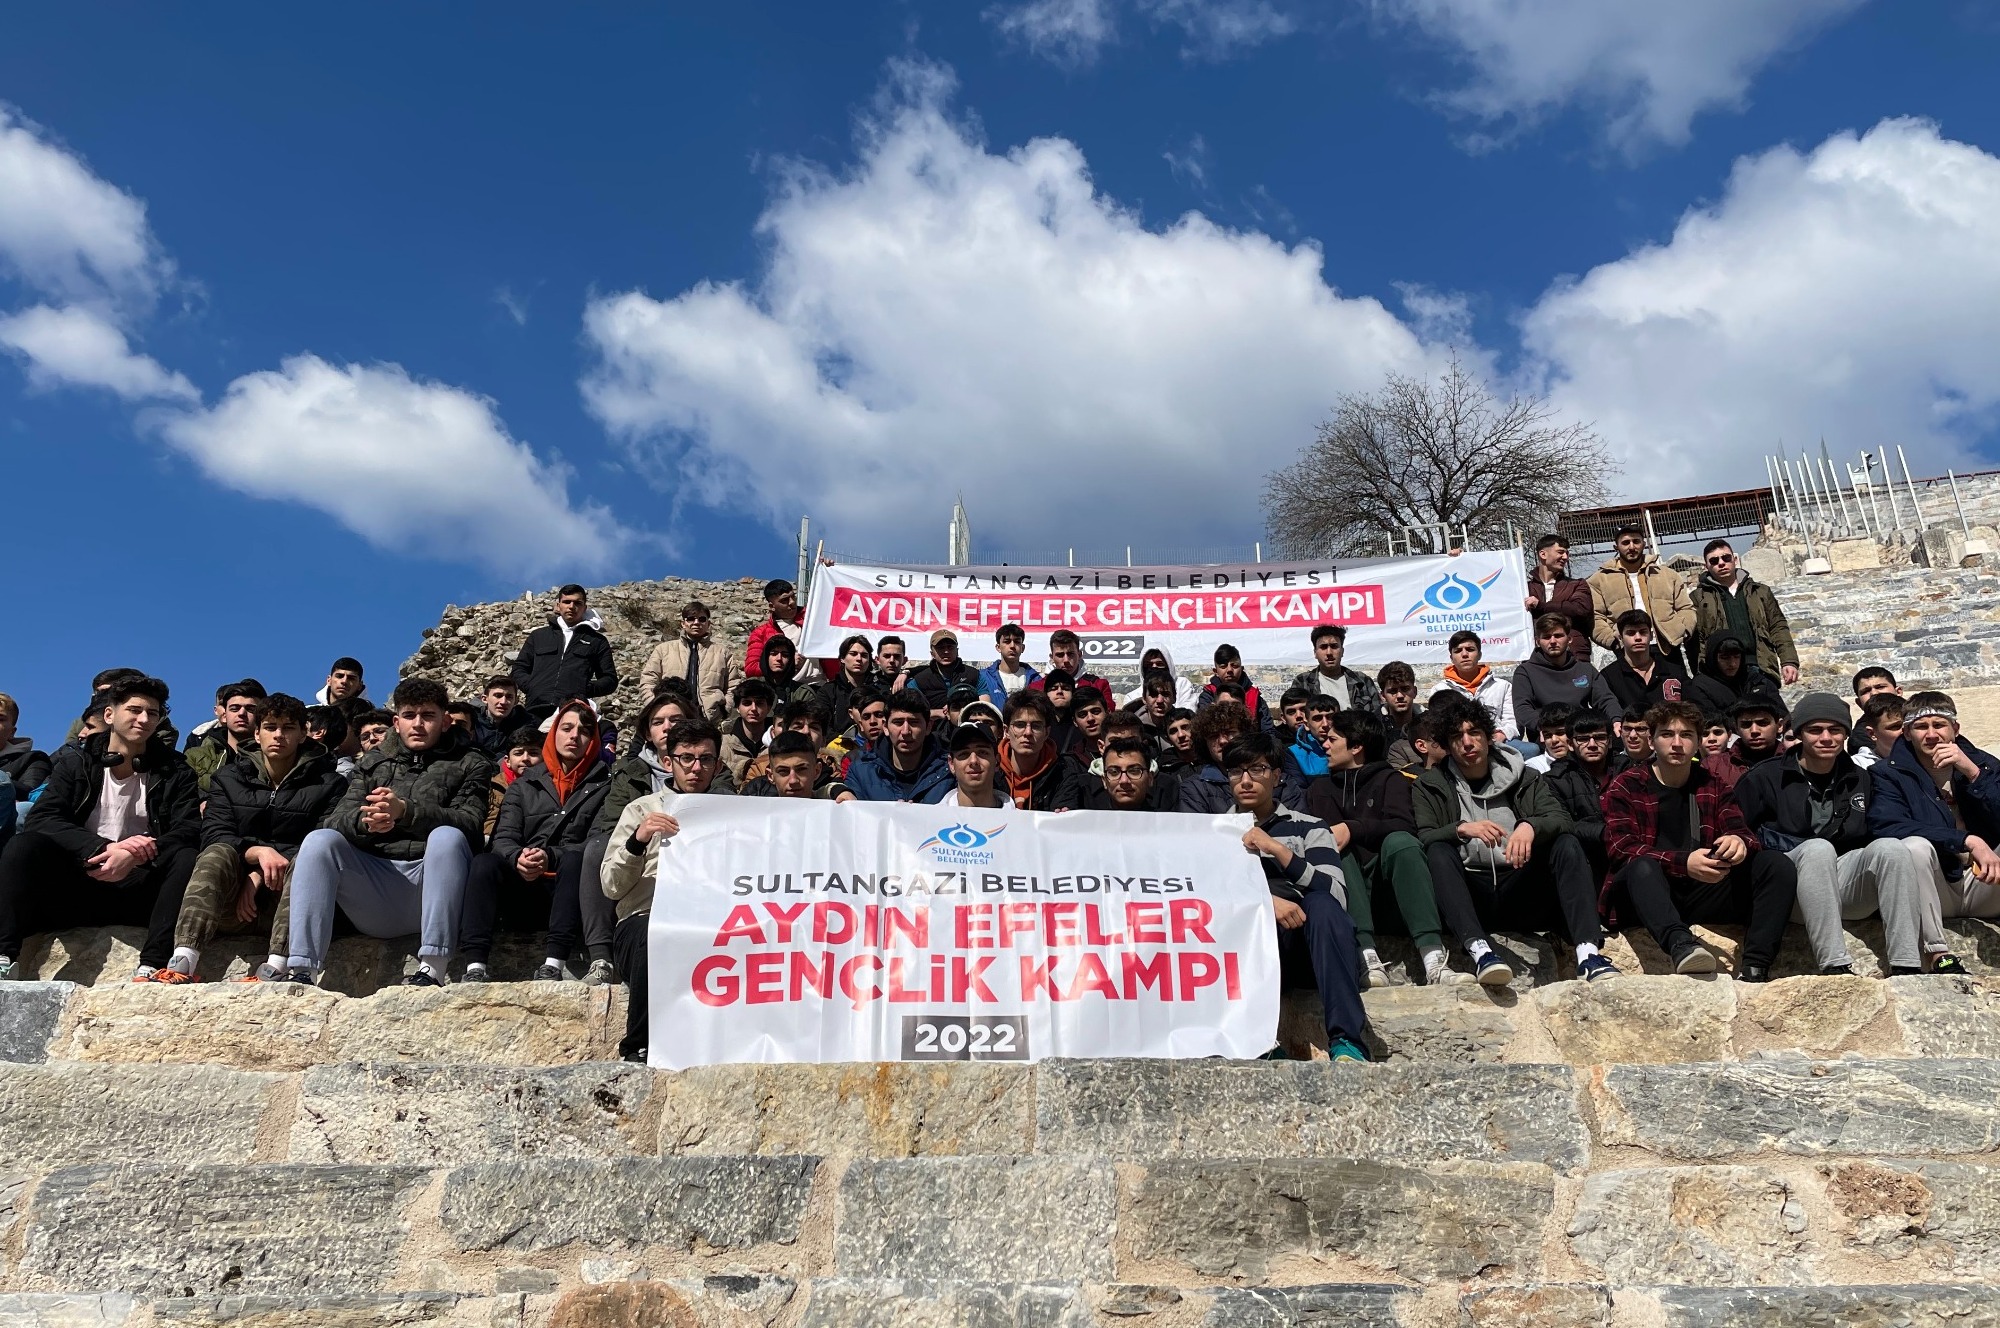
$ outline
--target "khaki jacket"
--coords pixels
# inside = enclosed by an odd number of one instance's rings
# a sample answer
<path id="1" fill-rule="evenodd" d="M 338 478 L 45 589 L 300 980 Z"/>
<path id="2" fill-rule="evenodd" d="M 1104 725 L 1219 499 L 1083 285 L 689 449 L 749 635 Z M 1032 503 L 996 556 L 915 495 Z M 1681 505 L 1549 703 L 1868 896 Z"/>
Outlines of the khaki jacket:
<path id="1" fill-rule="evenodd" d="M 621 814 L 608 842 L 598 881 L 604 895 L 616 902 L 616 915 L 619 920 L 650 911 L 660 872 L 663 847 L 672 842 L 658 835 L 645 845 L 643 854 L 633 853 L 630 842 L 641 820 L 653 811 L 674 815 L 676 804 L 686 796 L 669 789 L 632 800 Z M 709 797 L 719 792 L 711 789 Z"/>
<path id="2" fill-rule="evenodd" d="M 1639 574 L 1645 602 L 1634 604 L 1628 580 L 1615 555 L 1588 579 L 1594 611 L 1592 635 L 1597 644 L 1615 652 L 1619 647 L 1615 620 L 1623 613 L 1636 607 L 1648 613 L 1655 623 L 1655 640 L 1664 648 L 1679 648 L 1695 630 L 1696 613 L 1686 585 L 1678 574 L 1649 558 Z"/>
<path id="3" fill-rule="evenodd" d="M 725 637 L 713 636 L 700 647 L 697 698 L 709 721 L 719 723 L 728 715 L 730 693 L 743 676 L 734 646 Z M 657 683 L 663 678 L 685 678 L 687 670 L 687 643 L 684 638 L 677 637 L 654 646 L 640 672 L 641 696 L 650 700 Z"/>

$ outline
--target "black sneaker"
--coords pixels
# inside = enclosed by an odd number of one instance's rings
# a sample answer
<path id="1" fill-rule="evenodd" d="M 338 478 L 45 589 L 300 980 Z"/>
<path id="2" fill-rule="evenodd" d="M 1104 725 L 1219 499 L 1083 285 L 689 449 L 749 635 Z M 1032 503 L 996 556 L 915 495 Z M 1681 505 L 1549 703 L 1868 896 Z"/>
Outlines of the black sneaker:
<path id="1" fill-rule="evenodd" d="M 567 978 L 562 964 L 554 960 L 548 960 L 534 970 L 531 976 L 531 980 L 539 982 L 560 982 Z"/>
<path id="2" fill-rule="evenodd" d="M 1769 983 L 1772 979 L 1768 966 L 1750 964 L 1745 964 L 1735 975 L 1736 981 L 1750 983 Z"/>
<path id="3" fill-rule="evenodd" d="M 1677 974 L 1708 974 L 1716 971 L 1717 963 L 1714 953 L 1697 943 L 1685 947 L 1673 955 L 1674 969 Z"/>
<path id="4" fill-rule="evenodd" d="M 1854 969 L 1851 962 L 1841 964 L 1825 965 L 1820 968 L 1819 975 L 1824 976 L 1854 976 Z"/>
<path id="5" fill-rule="evenodd" d="M 420 967 L 416 971 L 405 978 L 402 985 L 409 987 L 442 987 L 446 985 L 428 969 Z"/>
<path id="6" fill-rule="evenodd" d="M 1928 972 L 1934 974 L 1965 975 L 1968 971 L 1964 964 L 1954 955 L 1948 952 L 1941 952 L 1931 957 Z"/>
<path id="7" fill-rule="evenodd" d="M 316 985 L 313 974 L 309 968 L 299 967 L 289 968 L 281 980 L 288 983 L 304 985 Z"/>

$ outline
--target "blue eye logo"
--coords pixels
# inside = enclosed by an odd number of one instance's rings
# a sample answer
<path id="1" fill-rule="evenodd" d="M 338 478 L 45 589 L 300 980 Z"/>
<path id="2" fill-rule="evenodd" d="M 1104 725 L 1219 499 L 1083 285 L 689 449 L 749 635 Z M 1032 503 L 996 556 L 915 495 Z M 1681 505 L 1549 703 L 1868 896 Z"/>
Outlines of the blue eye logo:
<path id="1" fill-rule="evenodd" d="M 1407 621 L 1426 611 L 1456 613 L 1471 609 L 1479 603 L 1485 589 L 1490 588 L 1502 575 L 1502 569 L 1475 583 L 1452 573 L 1430 585 L 1419 602 L 1413 605 L 1403 617 Z"/>
<path id="2" fill-rule="evenodd" d="M 938 832 L 919 846 L 919 851 L 936 846 L 960 852 L 976 851 L 983 848 L 994 838 L 1004 832 L 1004 826 L 981 832 L 961 822 Z"/>

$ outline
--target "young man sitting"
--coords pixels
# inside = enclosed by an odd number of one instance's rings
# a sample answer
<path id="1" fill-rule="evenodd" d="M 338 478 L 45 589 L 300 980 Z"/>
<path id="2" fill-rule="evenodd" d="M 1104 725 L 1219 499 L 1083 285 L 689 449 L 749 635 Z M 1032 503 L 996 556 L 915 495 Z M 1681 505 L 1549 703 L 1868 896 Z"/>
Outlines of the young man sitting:
<path id="1" fill-rule="evenodd" d="M 197 738 L 191 739 L 185 754 L 203 797 L 207 797 L 214 773 L 228 762 L 255 749 L 254 733 L 258 708 L 267 696 L 266 689 L 254 679 L 246 679 L 217 689 L 216 720 Z"/>
<path id="2" fill-rule="evenodd" d="M 1607 851 L 1612 873 L 1604 899 L 1605 915 L 1615 917 L 1619 898 L 1629 899 L 1632 909 L 1681 974 L 1715 972 L 1716 956 L 1696 940 L 1687 923 L 1749 922 L 1736 977 L 1745 982 L 1767 982 L 1796 895 L 1796 871 L 1784 853 L 1765 850 L 1719 779 L 1692 761 L 1703 719 L 1700 710 L 1688 702 L 1666 702 L 1647 713 L 1654 749 L 1653 761 L 1622 771 L 1603 793 Z"/>
<path id="3" fill-rule="evenodd" d="M 1221 699 L 1233 697 L 1241 702 L 1251 718 L 1253 727 L 1264 732 L 1273 732 L 1274 724 L 1269 708 L 1256 687 L 1250 680 L 1237 647 L 1226 643 L 1215 648 L 1214 655 L 1214 671 L 1210 682 L 1204 686 L 1199 695 L 1196 708 L 1198 714 Z"/>
<path id="4" fill-rule="evenodd" d="M 1580 659 L 1572 654 L 1570 620 L 1558 613 L 1545 613 L 1535 623 L 1536 650 L 1513 673 L 1511 683 L 1512 711 L 1526 741 L 1545 746 L 1541 737 L 1543 711 L 1558 705 L 1572 709 L 1590 706 L 1609 714 L 1614 721 L 1622 716 L 1622 709 L 1587 656 Z"/>
<path id="5" fill-rule="evenodd" d="M 588 831 L 611 785 L 611 768 L 600 759 L 602 744 L 598 719 L 588 702 L 572 701 L 558 707 L 543 743 L 540 762 L 509 784 L 494 825 L 490 850 L 472 859 L 463 909 L 460 944 L 465 957 L 464 982 L 490 981 L 488 964 L 496 930 L 501 926 L 535 929 L 546 926 L 545 960 L 531 975 L 535 981 L 560 981 L 582 931 L 580 890 Z"/>
<path id="6" fill-rule="evenodd" d="M 1277 797 L 1283 773 L 1278 742 L 1271 735 L 1255 731 L 1236 738 L 1221 758 L 1233 797 L 1233 810 L 1250 813 L 1255 824 L 1242 836 L 1245 850 L 1259 857 L 1273 901 L 1281 966 L 1287 986 L 1316 985 L 1321 998 L 1331 1059 L 1365 1061 L 1368 1055 L 1361 1044 L 1367 1018 L 1359 997 L 1361 985 L 1354 928 L 1345 908 L 1345 885 L 1334 835 L 1324 821 L 1280 804 Z"/>
<path id="7" fill-rule="evenodd" d="M 1784 713 L 1781 702 L 1773 695 L 1752 691 L 1731 707 L 1730 718 L 1736 732 L 1736 741 L 1710 770 L 1723 782 L 1725 790 L 1733 790 L 1741 779 L 1753 768 L 1780 757 L 1783 751 L 1782 728 Z"/>
<path id="8" fill-rule="evenodd" d="M 1418 951 L 1428 983 L 1440 982 L 1449 964 L 1440 917 L 1423 846 L 1417 840 L 1410 781 L 1386 760 L 1388 727 L 1378 715 L 1353 709 L 1330 713 L 1324 748 L 1328 772 L 1307 785 L 1306 810 L 1330 825 L 1341 859 L 1347 902 L 1370 987 L 1390 986 L 1388 971 L 1375 947 L 1377 893 L 1384 891 L 1391 918 L 1400 918 Z"/>
<path id="9" fill-rule="evenodd" d="M 745 796 L 770 796 L 811 800 L 816 798 L 837 802 L 852 802 L 856 798 L 839 779 L 829 777 L 821 758 L 820 745 L 813 734 L 799 729 L 786 729 L 775 736 L 769 749 L 767 771 L 762 777 L 752 780 L 742 791 Z"/>
<path id="10" fill-rule="evenodd" d="M 1913 852 L 1940 901 L 1943 917 L 2000 918 L 2000 761 L 1962 738 L 1954 700 L 1942 692 L 1922 691 L 1904 701 L 1904 733 L 1887 758 L 1870 768 L 1872 797 L 1868 826 L 1875 835 L 1904 841 Z M 1912 839 L 1924 840 L 1927 852 L 1907 843 Z"/>
<path id="11" fill-rule="evenodd" d="M 1417 702 L 1418 692 L 1414 670 L 1407 662 L 1391 661 L 1379 670 L 1376 679 L 1381 700 L 1381 711 L 1389 727 L 1388 759 L 1400 772 L 1413 777 L 1425 768 L 1423 759 L 1417 750 L 1425 707 Z"/>
<path id="12" fill-rule="evenodd" d="M 1054 721 L 1053 709 L 1045 695 L 1035 691 L 1022 691 L 1011 696 L 1003 709 L 1004 735 L 998 757 L 1006 792 L 1019 809 L 1038 811 L 1070 810 L 1081 804 L 1085 774 L 1074 760 L 1057 749 L 1050 736 Z M 1093 691 L 1079 690 L 1078 705 L 1088 698 L 1102 712 L 1101 698 Z"/>
<path id="13" fill-rule="evenodd" d="M 1849 749 L 1858 765 L 1865 769 L 1888 759 L 1905 728 L 1905 699 L 1899 694 L 1883 692 L 1872 695 L 1863 706 L 1858 735 L 1862 741 L 1850 740 Z"/>
<path id="14" fill-rule="evenodd" d="M 1482 662 L 1483 644 L 1478 632 L 1457 631 L 1448 639 L 1448 649 L 1451 661 L 1442 675 L 1442 687 L 1483 707 L 1493 718 L 1495 740 L 1507 744 L 1525 756 L 1534 754 L 1534 744 L 1523 739 L 1517 724 L 1512 686 Z"/>
<path id="15" fill-rule="evenodd" d="M 1152 744 L 1134 736 L 1119 736 L 1107 743 L 1103 757 L 1102 778 L 1093 783 L 1081 805 L 1088 810 L 1160 812 L 1178 810 L 1178 789 L 1174 779 L 1157 777 L 1153 769 Z"/>
<path id="16" fill-rule="evenodd" d="M 1108 713 L 1101 697 L 1094 689 L 1081 689 L 1076 694 L 1071 708 L 1069 730 L 1063 746 L 1064 753 L 1085 768 L 1098 759 L 1104 742 Z"/>
<path id="17" fill-rule="evenodd" d="M 1579 977 L 1591 982 L 1616 976 L 1618 969 L 1600 953 L 1603 938 L 1586 854 L 1572 833 L 1572 821 L 1551 787 L 1517 752 L 1493 741 L 1493 716 L 1477 703 L 1460 697 L 1431 711 L 1431 737 L 1443 750 L 1445 759 L 1419 777 L 1413 791 L 1415 818 L 1442 918 L 1464 946 L 1480 983 L 1502 987 L 1513 981 L 1513 969 L 1493 950 L 1489 928 L 1559 929 L 1574 946 Z"/>
<path id="18" fill-rule="evenodd" d="M 447 719 L 445 688 L 435 681 L 410 677 L 393 691 L 394 731 L 362 759 L 348 789 L 323 828 L 307 834 L 293 863 L 288 980 L 315 983 L 324 967 L 337 909 L 345 913 L 360 934 L 380 938 L 419 934 L 418 966 L 407 985 L 441 986 L 458 942 L 466 878 L 482 829 L 493 760 Z"/>
<path id="19" fill-rule="evenodd" d="M 997 809 L 1016 805 L 1003 789 L 996 788 L 996 777 L 999 771 L 999 744 L 983 724 L 960 724 L 950 731 L 948 745 L 948 763 L 953 779 L 952 787 L 944 791 L 936 801 L 948 807 Z"/>
<path id="20" fill-rule="evenodd" d="M 1382 699 L 1375 681 L 1344 666 L 1344 650 L 1347 628 L 1336 624 L 1321 624 L 1313 627 L 1310 637 L 1316 661 L 1316 668 L 1301 673 L 1294 678 L 1292 685 L 1311 694 L 1326 695 L 1335 700 L 1338 709 L 1375 713 L 1381 707 Z"/>
<path id="21" fill-rule="evenodd" d="M 1328 772 L 1329 766 L 1327 743 L 1333 733 L 1335 715 L 1342 713 L 1368 714 L 1379 719 L 1372 711 L 1342 711 L 1338 703 L 1331 695 L 1316 695 L 1306 701 L 1304 722 L 1298 726 L 1296 739 L 1290 744 L 1289 751 L 1303 778 L 1309 781 Z M 1385 745 L 1387 740 L 1386 724 L 1383 728 Z"/>
<path id="22" fill-rule="evenodd" d="M 1624 722 L 1641 718 L 1658 703 L 1681 701 L 1689 679 L 1675 656 L 1663 654 L 1656 646 L 1653 619 L 1643 610 L 1629 609 L 1616 618 L 1616 639 L 1620 655 L 1602 673 L 1603 681 L 1620 705 Z"/>
<path id="23" fill-rule="evenodd" d="M 331 813 L 349 786 L 330 751 L 306 737 L 304 704 L 282 692 L 260 703 L 254 717 L 254 746 L 214 772 L 202 819 L 202 845 L 178 916 L 172 958 L 152 978 L 170 985 L 197 981 L 201 950 L 220 932 L 260 928 L 269 934 L 268 958 L 248 980 L 277 981 L 286 977 L 290 915 L 289 872 L 303 842 Z"/>
<path id="24" fill-rule="evenodd" d="M 1280 721 L 1277 732 L 1280 741 L 1288 745 L 1296 740 L 1300 731 L 1304 729 L 1307 721 L 1308 704 L 1314 696 L 1313 692 L 1295 685 L 1287 688 L 1281 696 L 1279 707 Z"/>
<path id="25" fill-rule="evenodd" d="M 474 713 L 472 735 L 476 744 L 497 760 L 504 756 L 511 746 L 515 735 L 524 729 L 532 731 L 535 726 L 532 718 L 521 702 L 518 687 L 510 674 L 496 674 L 486 679 L 481 690 L 483 707 Z"/>
<path id="26" fill-rule="evenodd" d="M 735 716 L 722 731 L 721 759 L 734 784 L 739 787 L 746 782 L 748 766 L 763 753 L 765 739 L 777 701 L 777 695 L 771 682 L 762 677 L 752 676 L 738 684 L 734 694 Z"/>
<path id="27" fill-rule="evenodd" d="M 388 710 L 370 709 L 362 712 L 352 720 L 358 740 L 357 758 L 361 755 L 374 752 L 393 730 L 395 717 Z"/>
<path id="28" fill-rule="evenodd" d="M 627 1061 L 645 1062 L 648 1037 L 648 929 L 651 910 L 671 839 L 681 831 L 674 812 L 683 797 L 720 792 L 711 786 L 719 764 L 721 736 L 712 724 L 695 717 L 673 727 L 665 741 L 674 787 L 634 799 L 625 807 L 611 833 L 600 874 L 601 890 L 617 904 L 613 947 L 617 973 L 627 987 L 627 1025 L 618 1053 Z"/>
<path id="29" fill-rule="evenodd" d="M 1628 712 L 1626 717 L 1618 726 L 1619 741 L 1622 758 L 1621 768 L 1628 766 L 1649 764 L 1653 759 L 1654 750 L 1651 725 L 1643 716 Z"/>
<path id="30" fill-rule="evenodd" d="M 1593 892 L 1600 891 L 1608 868 L 1604 844 L 1604 822 L 1600 797 L 1612 778 L 1625 766 L 1622 751 L 1618 751 L 1609 716 L 1591 707 L 1562 715 L 1562 744 L 1550 743 L 1551 752 L 1559 745 L 1570 749 L 1556 754 L 1545 776 L 1572 820 L 1571 833 L 1583 848 L 1590 864 Z M 1554 706 L 1544 714 L 1544 737 L 1554 737 L 1558 717 Z"/>
<path id="31" fill-rule="evenodd" d="M 1812 693 L 1801 699 L 1790 717 L 1799 746 L 1746 772 L 1734 789 L 1748 825 L 1764 847 L 1787 854 L 1798 876 L 1794 920 L 1804 922 L 1822 974 L 1853 974 L 1853 961 L 1846 947 L 1842 921 L 1881 914 L 1891 975 L 1965 971 L 1943 942 L 1942 917 L 1936 893 L 1916 854 L 1929 852 L 1928 842 L 1875 838 L 1866 824 L 1872 780 L 1844 751 L 1851 723 L 1848 703 L 1829 693 Z"/>
<path id="32" fill-rule="evenodd" d="M 934 736 L 930 703 L 916 688 L 904 688 L 891 694 L 887 702 L 884 736 L 870 747 L 857 753 L 849 763 L 847 779 L 849 789 L 862 801 L 935 802 L 952 786 L 947 751 Z"/>
<path id="33" fill-rule="evenodd" d="M 196 857 L 200 828 L 199 794 L 195 777 L 184 756 L 159 736 L 169 697 L 166 683 L 144 676 L 122 676 L 103 693 L 95 715 L 102 728 L 57 750 L 44 791 L 0 854 L 0 979 L 12 977 L 27 934 L 84 926 L 147 925 L 133 981 L 148 981 L 170 958 L 175 924 Z"/>

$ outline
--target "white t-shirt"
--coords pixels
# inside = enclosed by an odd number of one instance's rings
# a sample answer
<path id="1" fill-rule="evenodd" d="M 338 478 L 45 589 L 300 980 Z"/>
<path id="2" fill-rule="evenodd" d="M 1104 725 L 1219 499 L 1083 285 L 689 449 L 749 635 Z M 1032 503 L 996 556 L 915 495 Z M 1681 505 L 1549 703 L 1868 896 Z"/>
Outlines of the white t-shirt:
<path id="1" fill-rule="evenodd" d="M 1019 672 L 1013 673 L 1001 669 L 996 670 L 1004 691 L 1010 696 L 1020 692 L 1026 685 L 1027 674 L 1025 669 Z"/>
<path id="2" fill-rule="evenodd" d="M 1351 691 L 1352 674 L 1344 669 L 1339 678 L 1330 678 L 1323 672 L 1316 671 L 1314 677 L 1319 694 L 1335 697 L 1343 711 L 1352 708 Z"/>
<path id="3" fill-rule="evenodd" d="M 1643 579 L 1641 575 L 1632 573 L 1626 573 L 1632 599 L 1632 608 L 1651 613 L 1643 590 Z"/>
<path id="4" fill-rule="evenodd" d="M 99 837 L 114 843 L 146 832 L 148 828 L 147 781 L 145 775 L 135 772 L 123 779 L 116 778 L 108 766 L 103 770 L 100 796 L 94 813 L 92 829 Z"/>

